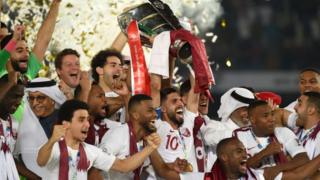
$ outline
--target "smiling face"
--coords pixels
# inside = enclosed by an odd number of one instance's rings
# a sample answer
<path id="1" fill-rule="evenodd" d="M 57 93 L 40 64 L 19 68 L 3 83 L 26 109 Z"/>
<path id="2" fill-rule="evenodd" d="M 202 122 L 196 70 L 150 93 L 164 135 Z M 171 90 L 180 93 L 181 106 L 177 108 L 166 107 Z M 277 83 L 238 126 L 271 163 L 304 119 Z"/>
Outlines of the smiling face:
<path id="1" fill-rule="evenodd" d="M 18 71 L 22 73 L 26 73 L 28 68 L 28 67 L 29 50 L 27 44 L 24 40 L 19 40 L 21 41 L 17 41 L 16 46 L 16 48 L 11 52 L 10 53 L 11 63 L 15 71 Z"/>
<path id="2" fill-rule="evenodd" d="M 151 134 L 151 133 L 156 132 L 155 122 L 157 115 L 155 110 L 153 107 L 152 100 L 144 100 L 139 103 L 136 108 L 137 108 L 139 116 L 138 121 L 139 121 L 141 126 L 145 129 L 145 131 Z"/>
<path id="3" fill-rule="evenodd" d="M 72 88 L 76 88 L 79 84 L 80 80 L 80 62 L 79 57 L 73 54 L 68 54 L 70 55 L 65 55 L 62 60 L 61 67 L 60 69 L 57 69 L 57 73 L 58 73 L 60 79 L 64 81 L 68 86 Z"/>
<path id="4" fill-rule="evenodd" d="M 164 114 L 168 119 L 171 122 L 179 127 L 183 124 L 184 121 L 183 112 L 184 105 L 180 96 L 177 92 L 173 92 L 173 93 L 168 94 L 166 99 L 161 108 L 162 108 L 162 111 Z"/>
<path id="5" fill-rule="evenodd" d="M 54 110 L 55 108 L 55 102 L 51 98 L 44 94 L 38 91 L 34 92 L 29 92 L 28 97 L 28 101 L 32 110 L 37 117 L 40 118 L 49 116 Z"/>
<path id="6" fill-rule="evenodd" d="M 201 115 L 207 115 L 208 113 L 209 102 L 209 98 L 203 93 L 200 93 L 199 104 L 198 110 Z"/>
<path id="7" fill-rule="evenodd" d="M 249 125 L 248 112 L 248 107 L 241 107 L 237 109 L 231 113 L 230 118 L 235 122 L 241 127 L 244 127 Z"/>
<path id="8" fill-rule="evenodd" d="M 106 109 L 107 107 L 107 103 L 104 91 L 102 89 L 99 85 L 93 85 L 90 91 L 88 99 L 89 112 L 91 116 L 93 116 L 97 119 L 101 119 L 106 117 L 107 113 Z"/>
<path id="9" fill-rule="evenodd" d="M 320 92 L 320 75 L 315 72 L 311 71 L 306 71 L 300 74 L 300 79 L 299 83 L 300 93 L 303 94 L 304 92 L 308 92 L 312 91 L 316 92 Z"/>
<path id="10" fill-rule="evenodd" d="M 238 177 L 240 177 L 246 174 L 247 168 L 247 163 L 246 165 L 247 159 L 247 155 L 246 150 L 244 146 L 239 140 L 235 139 L 234 142 L 228 145 L 226 158 L 225 159 L 226 163 L 230 169 L 230 172 Z"/>

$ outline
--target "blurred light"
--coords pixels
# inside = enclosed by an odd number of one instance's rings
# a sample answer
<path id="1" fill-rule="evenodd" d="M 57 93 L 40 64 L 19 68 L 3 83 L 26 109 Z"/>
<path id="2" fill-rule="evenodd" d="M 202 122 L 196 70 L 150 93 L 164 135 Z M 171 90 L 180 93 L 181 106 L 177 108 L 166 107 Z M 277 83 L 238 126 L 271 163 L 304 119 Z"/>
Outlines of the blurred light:
<path id="1" fill-rule="evenodd" d="M 221 22 L 221 27 L 226 28 L 227 24 L 225 19 L 224 18 Z"/>
<path id="2" fill-rule="evenodd" d="M 231 67 L 232 65 L 231 61 L 228 57 L 226 60 L 226 65 L 227 67 Z"/>

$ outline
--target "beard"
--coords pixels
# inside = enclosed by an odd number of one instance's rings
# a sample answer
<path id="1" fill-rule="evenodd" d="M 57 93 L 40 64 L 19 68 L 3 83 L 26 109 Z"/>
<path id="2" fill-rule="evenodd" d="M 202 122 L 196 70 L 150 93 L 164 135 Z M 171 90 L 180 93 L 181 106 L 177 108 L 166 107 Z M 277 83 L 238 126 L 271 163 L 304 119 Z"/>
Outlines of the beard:
<path id="1" fill-rule="evenodd" d="M 181 127 L 184 121 L 183 119 L 181 120 L 180 120 L 176 117 L 175 112 L 168 112 L 168 116 L 171 121 L 179 127 Z"/>
<path id="2" fill-rule="evenodd" d="M 157 131 L 156 127 L 152 124 L 150 123 L 143 123 L 142 126 L 145 131 L 149 134 L 151 134 Z"/>
<path id="3" fill-rule="evenodd" d="M 22 74 L 26 73 L 27 72 L 27 68 L 21 68 L 19 65 L 19 61 L 11 61 L 12 66 L 14 70 L 20 72 Z"/>

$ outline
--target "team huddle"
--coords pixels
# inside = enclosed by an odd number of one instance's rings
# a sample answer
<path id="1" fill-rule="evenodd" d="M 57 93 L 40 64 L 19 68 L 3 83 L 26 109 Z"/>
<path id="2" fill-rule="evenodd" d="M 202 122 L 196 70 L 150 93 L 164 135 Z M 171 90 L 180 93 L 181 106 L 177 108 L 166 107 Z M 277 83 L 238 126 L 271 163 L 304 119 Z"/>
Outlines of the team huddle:
<path id="1" fill-rule="evenodd" d="M 49 43 L 54 30 L 61 0 L 53 0 L 48 14 L 37 34 L 33 49 L 29 49 L 24 37 L 25 26 L 21 25 L 15 26 L 12 35 L 8 35 L 6 26 L 1 24 L 1 37 L 0 66 L 0 180 L 31 179 L 57 179 L 61 180 L 74 179 L 80 180 L 89 179 L 123 179 L 173 179 L 197 179 L 212 180 L 243 179 L 257 180 L 270 179 L 320 179 L 320 70 L 310 68 L 302 70 L 299 75 L 299 86 L 301 95 L 297 99 L 285 108 L 280 108 L 281 97 L 274 92 L 256 92 L 250 87 L 232 87 L 221 96 L 221 104 L 218 113 L 220 120 L 211 119 L 208 115 L 210 96 L 206 91 L 197 91 L 197 80 L 191 67 L 189 78 L 177 88 L 171 85 L 172 75 L 170 64 L 176 61 L 162 62 L 164 58 L 153 56 L 158 62 L 151 63 L 148 67 L 150 94 L 132 94 L 132 75 L 130 64 L 120 52 L 128 40 L 124 33 L 120 33 L 110 48 L 99 51 L 92 59 L 90 73 L 80 70 L 80 56 L 77 51 L 69 48 L 64 49 L 57 54 L 54 63 L 58 77 L 58 81 L 38 76 Z"/>

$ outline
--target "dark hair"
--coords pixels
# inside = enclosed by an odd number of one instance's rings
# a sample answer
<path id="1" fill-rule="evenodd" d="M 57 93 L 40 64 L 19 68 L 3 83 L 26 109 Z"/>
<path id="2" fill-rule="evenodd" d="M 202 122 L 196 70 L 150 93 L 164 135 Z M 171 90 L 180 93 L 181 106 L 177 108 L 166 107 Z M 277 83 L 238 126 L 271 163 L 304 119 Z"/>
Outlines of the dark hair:
<path id="1" fill-rule="evenodd" d="M 234 142 L 232 141 L 239 141 L 237 137 L 229 137 L 231 138 L 226 138 L 221 140 L 217 145 L 217 148 L 216 148 L 218 159 L 224 151 L 226 151 L 228 145 L 230 145 L 230 144 Z"/>
<path id="2" fill-rule="evenodd" d="M 69 48 L 65 48 L 67 49 L 63 49 L 61 52 L 60 51 L 57 55 L 54 62 L 56 70 L 57 69 L 61 69 L 62 65 L 63 58 L 68 55 L 74 55 L 78 57 L 79 59 L 80 55 L 76 50 L 74 50 Z"/>
<path id="3" fill-rule="evenodd" d="M 300 74 L 301 74 L 305 72 L 310 72 L 308 71 L 313 72 L 317 74 L 320 75 L 320 74 L 319 70 L 318 70 L 314 68 L 306 68 L 302 70 L 301 69 Z"/>
<path id="4" fill-rule="evenodd" d="M 115 56 L 120 59 L 122 65 L 123 61 L 123 58 L 120 52 L 114 49 L 107 49 L 99 52 L 94 56 L 91 62 L 91 66 L 92 74 L 93 79 L 98 82 L 99 80 L 99 76 L 97 72 L 96 73 L 96 68 L 99 67 L 103 68 L 104 66 L 107 62 L 107 58 L 113 56 Z"/>
<path id="5" fill-rule="evenodd" d="M 138 103 L 139 105 L 142 101 L 151 100 L 153 99 L 149 96 L 144 94 L 137 94 L 133 96 L 132 96 L 129 101 L 128 105 L 128 109 L 130 113 Z"/>
<path id="6" fill-rule="evenodd" d="M 248 111 L 249 117 L 251 115 L 252 111 L 256 108 L 260 106 L 268 105 L 269 104 L 265 101 L 261 100 L 255 100 L 251 102 L 248 107 Z"/>
<path id="7" fill-rule="evenodd" d="M 191 84 L 190 79 L 186 79 L 188 80 L 184 81 L 180 87 L 180 95 L 183 96 L 188 93 L 189 93 L 189 92 L 191 89 Z"/>
<path id="8" fill-rule="evenodd" d="M 73 100 L 68 100 L 63 103 L 60 108 L 58 114 L 58 120 L 59 124 L 62 124 L 62 121 L 67 121 L 71 122 L 72 119 L 75 111 L 80 110 L 88 110 L 88 105 L 84 102 L 78 100 L 72 99 Z"/>
<path id="9" fill-rule="evenodd" d="M 315 106 L 317 110 L 318 114 L 320 114 L 320 93 L 316 92 L 306 92 L 302 94 L 308 97 L 307 103 L 310 104 L 311 104 L 315 105 Z"/>
<path id="10" fill-rule="evenodd" d="M 7 25 L 3 22 L 1 20 L 1 28 L 7 28 Z"/>
<path id="11" fill-rule="evenodd" d="M 165 88 L 160 91 L 160 100 L 161 106 L 164 102 L 164 100 L 165 102 L 169 94 L 174 93 L 178 93 L 178 92 L 175 88 L 169 87 L 167 88 Z"/>
<path id="12" fill-rule="evenodd" d="M 0 44 L 1 47 L 0 48 L 3 49 L 9 42 L 12 38 L 13 36 L 13 34 L 8 34 L 10 35 L 6 35 L 1 41 L 1 46 Z"/>

